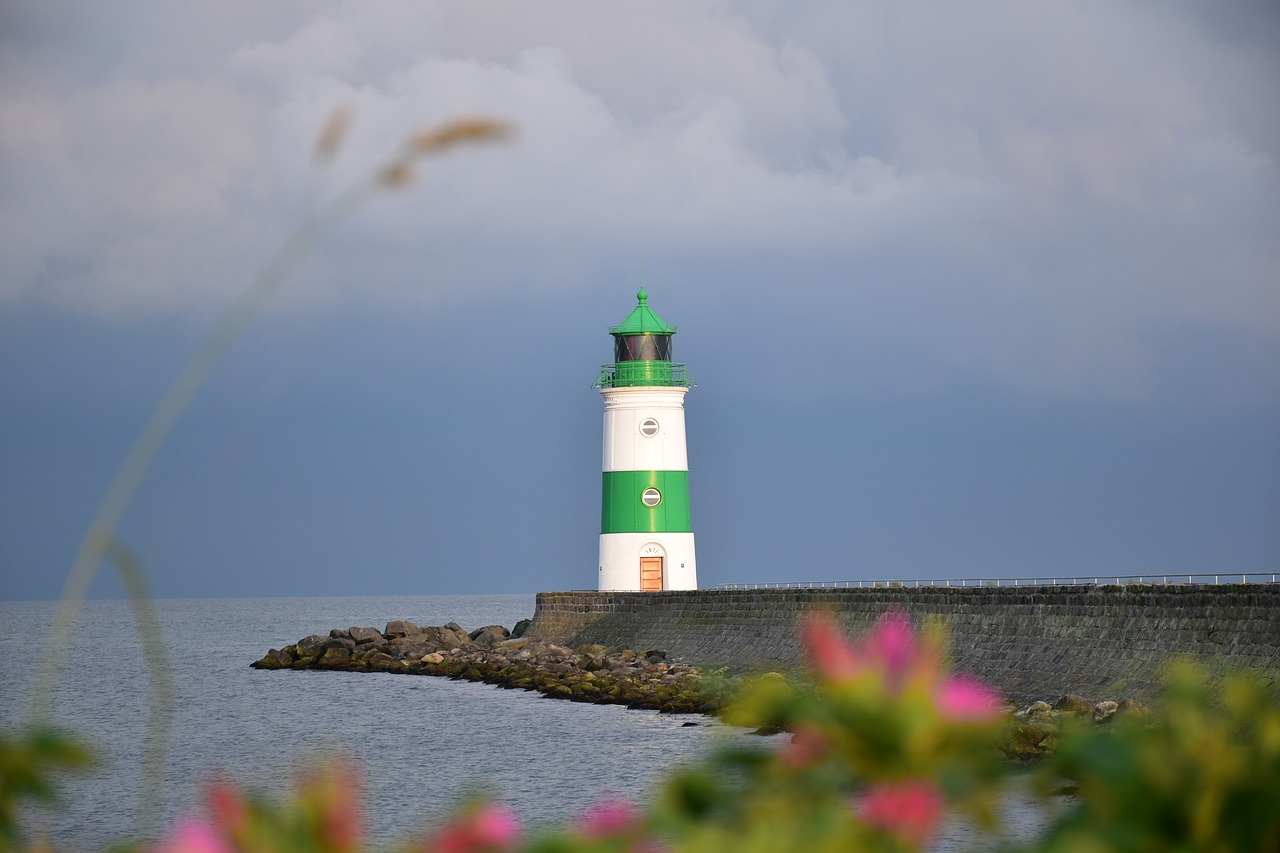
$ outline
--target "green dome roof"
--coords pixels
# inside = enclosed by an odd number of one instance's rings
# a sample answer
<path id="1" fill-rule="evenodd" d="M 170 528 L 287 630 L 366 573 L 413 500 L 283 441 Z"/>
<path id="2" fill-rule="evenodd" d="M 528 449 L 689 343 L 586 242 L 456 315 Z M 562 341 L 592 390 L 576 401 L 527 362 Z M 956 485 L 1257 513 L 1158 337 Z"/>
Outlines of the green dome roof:
<path id="1" fill-rule="evenodd" d="M 672 335 L 676 333 L 676 327 L 670 326 L 664 321 L 651 309 L 647 305 L 647 293 L 642 286 L 637 295 L 638 304 L 620 325 L 609 328 L 609 333 L 616 336 L 623 336 L 647 334 Z"/>

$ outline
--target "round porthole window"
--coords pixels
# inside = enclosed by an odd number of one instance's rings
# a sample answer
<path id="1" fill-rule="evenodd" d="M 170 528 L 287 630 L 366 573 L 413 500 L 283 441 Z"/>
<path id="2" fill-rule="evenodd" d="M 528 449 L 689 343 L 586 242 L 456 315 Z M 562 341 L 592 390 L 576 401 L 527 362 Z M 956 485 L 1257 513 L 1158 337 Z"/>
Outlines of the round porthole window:
<path id="1" fill-rule="evenodd" d="M 658 489 L 650 487 L 645 490 L 642 495 L 642 503 L 649 508 L 655 508 L 661 503 L 662 497 Z"/>
<path id="2" fill-rule="evenodd" d="M 659 422 L 655 419 L 651 417 L 643 420 L 639 427 L 640 433 L 646 437 L 653 437 L 657 435 L 659 431 Z"/>

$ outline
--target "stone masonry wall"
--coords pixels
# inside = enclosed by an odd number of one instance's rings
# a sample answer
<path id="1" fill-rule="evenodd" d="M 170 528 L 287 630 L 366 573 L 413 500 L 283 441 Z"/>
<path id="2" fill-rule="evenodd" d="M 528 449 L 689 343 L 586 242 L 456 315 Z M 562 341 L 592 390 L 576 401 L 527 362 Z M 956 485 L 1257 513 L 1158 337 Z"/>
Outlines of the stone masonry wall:
<path id="1" fill-rule="evenodd" d="M 636 593 L 600 592 L 539 592 L 530 637 L 572 646 L 588 643 L 666 649 L 672 656 L 711 666 L 727 665 L 736 670 L 789 669 L 804 664 L 796 630 L 802 613 L 810 608 L 829 608 L 855 636 L 868 629 L 886 609 L 904 610 L 917 623 L 934 619 L 947 626 L 955 668 L 981 676 L 1018 703 L 1073 692 L 1092 698 L 1155 698 L 1161 662 L 1172 654 L 1192 655 L 1210 661 L 1215 668 L 1246 666 L 1270 671 L 1273 685 L 1280 666 L 1280 585 L 1149 586 L 821 589 Z"/>

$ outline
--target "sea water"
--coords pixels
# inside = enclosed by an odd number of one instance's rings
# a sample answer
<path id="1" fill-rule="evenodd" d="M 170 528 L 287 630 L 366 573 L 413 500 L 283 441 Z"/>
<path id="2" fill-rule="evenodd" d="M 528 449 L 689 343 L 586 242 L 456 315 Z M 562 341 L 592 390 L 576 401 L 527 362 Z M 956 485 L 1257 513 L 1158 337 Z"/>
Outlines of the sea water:
<path id="1" fill-rule="evenodd" d="M 283 793 L 309 764 L 334 753 L 349 757 L 361 768 L 366 820 L 373 847 L 384 848 L 440 821 L 465 798 L 480 791 L 510 807 L 527 826 L 561 823 L 605 796 L 642 801 L 666 773 L 727 739 L 771 749 L 777 739 L 759 737 L 708 718 L 548 700 L 534 693 L 439 678 L 370 673 L 253 670 L 248 665 L 268 650 L 335 627 L 382 626 L 390 619 L 407 619 L 426 626 L 455 621 L 469 629 L 498 623 L 509 628 L 534 612 L 533 595 L 399 597 L 204 599 L 154 601 L 175 685 L 171 746 L 163 775 L 159 827 L 170 826 L 183 815 L 199 813 L 206 782 L 228 777 L 254 790 Z M 137 836 L 146 737 L 152 723 L 150 678 L 128 601 L 86 601 L 56 690 L 54 720 L 92 742 L 101 760 L 93 772 L 67 778 L 61 785 L 61 808 L 28 811 L 34 825 L 61 850 L 96 850 L 115 840 Z M 0 726 L 13 731 L 26 718 L 36 665 L 56 607 L 52 602 L 0 602 Z M 1035 806 L 1015 800 L 1008 810 L 1012 834 L 1033 834 L 1045 819 Z M 977 840 L 970 829 L 953 821 L 934 847 L 940 851 L 964 849 Z"/>

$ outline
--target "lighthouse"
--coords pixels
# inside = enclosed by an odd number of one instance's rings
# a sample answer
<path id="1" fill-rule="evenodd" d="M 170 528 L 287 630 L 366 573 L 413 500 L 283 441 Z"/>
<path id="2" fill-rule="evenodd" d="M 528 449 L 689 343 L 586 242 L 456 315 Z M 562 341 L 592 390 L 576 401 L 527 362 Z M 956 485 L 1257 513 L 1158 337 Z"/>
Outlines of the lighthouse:
<path id="1" fill-rule="evenodd" d="M 642 287 L 637 294 L 637 305 L 622 323 L 608 330 L 614 339 L 614 362 L 604 365 L 595 385 L 604 400 L 601 526 L 599 554 L 599 590 L 615 591 L 693 590 L 697 588 L 694 540 L 690 512 L 684 398 L 690 387 L 684 365 L 671 362 L 672 338 L 677 329 L 667 324 L 647 305 L 647 293 Z"/>

